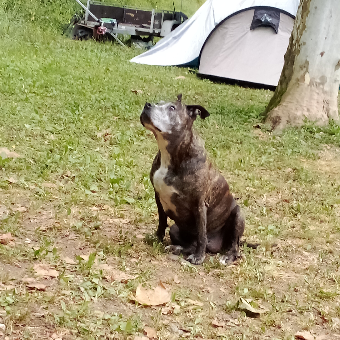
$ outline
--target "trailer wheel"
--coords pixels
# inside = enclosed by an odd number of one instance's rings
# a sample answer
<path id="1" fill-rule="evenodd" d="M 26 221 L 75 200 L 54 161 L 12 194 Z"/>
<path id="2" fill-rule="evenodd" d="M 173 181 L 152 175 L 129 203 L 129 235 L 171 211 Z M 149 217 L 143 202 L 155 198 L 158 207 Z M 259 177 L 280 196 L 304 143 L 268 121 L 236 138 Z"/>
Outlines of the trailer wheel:
<path id="1" fill-rule="evenodd" d="M 88 40 L 92 38 L 93 36 L 93 30 L 79 25 L 75 25 L 73 30 L 72 32 L 72 36 L 74 40 Z"/>

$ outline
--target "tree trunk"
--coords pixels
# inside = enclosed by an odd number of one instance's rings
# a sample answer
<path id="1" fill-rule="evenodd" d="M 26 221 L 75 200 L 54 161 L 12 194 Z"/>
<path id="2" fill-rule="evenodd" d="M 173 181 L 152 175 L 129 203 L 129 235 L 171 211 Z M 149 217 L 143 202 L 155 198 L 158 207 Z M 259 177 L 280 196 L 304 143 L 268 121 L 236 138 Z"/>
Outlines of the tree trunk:
<path id="1" fill-rule="evenodd" d="M 287 51 L 285 57 L 285 62 L 278 85 L 274 94 L 266 109 L 266 121 L 276 130 L 281 130 L 288 126 L 301 126 L 306 121 L 312 121 L 319 125 L 327 125 L 330 120 L 339 121 L 337 100 L 339 88 L 340 76 L 340 26 L 339 22 L 340 14 L 340 0 L 301 0 Z"/>

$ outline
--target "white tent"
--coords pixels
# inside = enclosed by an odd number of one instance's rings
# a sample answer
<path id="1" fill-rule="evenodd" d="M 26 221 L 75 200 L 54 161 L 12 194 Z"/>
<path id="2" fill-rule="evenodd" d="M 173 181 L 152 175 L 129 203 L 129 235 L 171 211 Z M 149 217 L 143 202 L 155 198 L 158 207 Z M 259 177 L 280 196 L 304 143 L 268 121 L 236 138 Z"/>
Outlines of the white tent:
<path id="1" fill-rule="evenodd" d="M 299 0 L 207 0 L 193 16 L 160 41 L 152 48 L 144 53 L 130 60 L 136 63 L 151 65 L 171 66 L 172 65 L 194 65 L 198 66 L 198 59 L 206 39 L 216 26 L 226 18 L 245 9 L 261 6 L 267 6 L 276 8 L 289 14 L 295 17 L 299 4 Z"/>

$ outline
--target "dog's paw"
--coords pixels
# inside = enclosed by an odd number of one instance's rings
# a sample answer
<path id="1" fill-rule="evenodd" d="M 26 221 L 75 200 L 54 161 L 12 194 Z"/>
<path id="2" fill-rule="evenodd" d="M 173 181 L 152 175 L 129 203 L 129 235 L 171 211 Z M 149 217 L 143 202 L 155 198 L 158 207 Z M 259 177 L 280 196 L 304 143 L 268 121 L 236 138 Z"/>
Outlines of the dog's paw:
<path id="1" fill-rule="evenodd" d="M 192 254 L 190 255 L 185 259 L 189 262 L 193 264 L 198 265 L 202 264 L 205 258 L 205 254 L 200 255 Z"/>
<path id="2" fill-rule="evenodd" d="M 221 255 L 219 258 L 219 260 L 220 264 L 225 265 L 229 265 L 231 264 L 239 258 L 239 256 L 234 254 L 224 254 L 226 255 Z"/>
<path id="3" fill-rule="evenodd" d="M 170 252 L 175 255 L 180 255 L 182 253 L 183 247 L 178 245 L 168 245 L 170 246 L 166 246 L 165 249 L 166 251 Z"/>

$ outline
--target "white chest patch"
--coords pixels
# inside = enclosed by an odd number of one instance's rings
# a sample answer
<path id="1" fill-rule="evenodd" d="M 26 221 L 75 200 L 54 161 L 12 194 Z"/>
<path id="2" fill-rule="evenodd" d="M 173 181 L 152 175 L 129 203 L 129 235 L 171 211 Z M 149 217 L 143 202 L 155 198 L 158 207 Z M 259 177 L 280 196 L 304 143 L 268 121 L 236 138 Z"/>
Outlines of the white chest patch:
<path id="1" fill-rule="evenodd" d="M 159 169 L 154 173 L 153 180 L 154 187 L 159 196 L 162 206 L 165 212 L 169 210 L 173 212 L 173 213 L 177 215 L 176 206 L 171 202 L 171 198 L 173 194 L 177 192 L 173 186 L 168 186 L 164 180 L 166 176 L 168 171 L 168 167 L 170 163 L 170 156 L 166 149 L 167 143 L 162 137 L 161 135 L 157 135 L 158 146 L 161 153 L 161 165 Z"/>
<path id="2" fill-rule="evenodd" d="M 171 198 L 173 194 L 177 192 L 173 186 L 169 186 L 164 182 L 164 178 L 166 177 L 168 169 L 164 167 L 161 166 L 154 174 L 154 175 L 153 179 L 154 187 L 159 196 L 162 206 L 165 212 L 169 210 L 173 212 L 173 213 L 177 215 L 176 206 L 171 202 Z"/>

